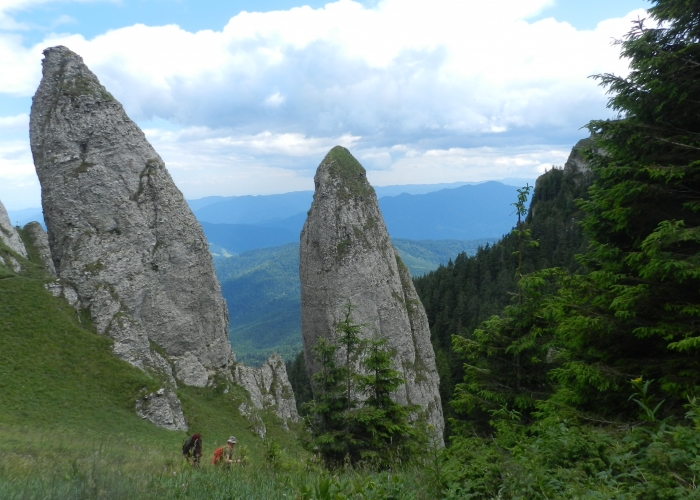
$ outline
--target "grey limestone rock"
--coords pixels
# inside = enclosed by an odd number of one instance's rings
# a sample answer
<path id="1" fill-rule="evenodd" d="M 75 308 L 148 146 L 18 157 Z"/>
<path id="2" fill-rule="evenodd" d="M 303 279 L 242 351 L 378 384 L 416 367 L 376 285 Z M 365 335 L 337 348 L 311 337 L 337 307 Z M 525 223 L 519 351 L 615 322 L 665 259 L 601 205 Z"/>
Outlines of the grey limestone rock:
<path id="1" fill-rule="evenodd" d="M 141 418 L 149 420 L 157 426 L 172 430 L 187 430 L 188 428 L 178 399 L 174 393 L 164 388 L 162 388 L 157 391 L 146 396 L 136 401 L 136 412 Z"/>
<path id="2" fill-rule="evenodd" d="M 233 372 L 236 382 L 250 393 L 252 405 L 258 409 L 271 409 L 280 419 L 285 426 L 288 421 L 295 422 L 299 421 L 299 416 L 296 407 L 296 402 L 292 388 L 289 382 L 285 364 L 281 357 L 275 353 L 259 368 L 247 367 L 241 364 L 236 365 Z M 243 408 L 242 413 L 246 413 Z"/>
<path id="3" fill-rule="evenodd" d="M 41 225 L 37 222 L 31 222 L 25 225 L 24 229 L 32 244 L 37 251 L 42 262 L 47 272 L 54 275 L 56 274 L 49 246 L 48 236 Z"/>
<path id="4" fill-rule="evenodd" d="M 302 312 L 302 331 L 306 364 L 310 376 L 319 369 L 311 351 L 319 337 L 334 338 L 336 325 L 344 318 L 345 306 L 351 302 L 353 309 L 351 317 L 355 323 L 364 325 L 362 336 L 368 338 L 378 335 L 387 340 L 388 347 L 396 351 L 395 366 L 406 381 L 394 396 L 398 403 L 420 405 L 428 424 L 433 427 L 437 441 L 441 446 L 444 421 L 438 387 L 439 382 L 426 314 L 418 298 L 408 271 L 393 247 L 380 211 L 374 190 L 367 180 L 365 170 L 345 148 L 337 146 L 331 150 L 316 171 L 314 200 L 300 238 L 300 269 Z"/>
<path id="5" fill-rule="evenodd" d="M 175 371 L 179 379 L 187 385 L 201 387 L 207 386 L 209 379 L 209 374 L 207 370 L 192 353 L 186 352 L 184 355 L 175 361 Z"/>
<path id="6" fill-rule="evenodd" d="M 27 258 L 27 252 L 19 234 L 15 228 L 11 223 L 7 212 L 3 204 L 0 201 L 0 241 L 3 243 L 13 251 L 25 258 Z"/>
<path id="7" fill-rule="evenodd" d="M 72 307 L 79 311 L 79 298 L 74 288 L 69 285 L 63 284 L 59 278 L 58 280 L 45 284 L 44 286 L 53 296 L 62 298 Z"/>
<path id="8" fill-rule="evenodd" d="M 33 100 L 30 121 L 31 148 L 42 191 L 42 202 L 51 254 L 60 282 L 53 292 L 76 294 L 76 308 L 88 310 L 98 333 L 113 337 L 116 354 L 138 367 L 160 369 L 163 364 L 152 348 L 155 343 L 175 364 L 175 376 L 185 383 L 200 386 L 206 384 L 205 378 L 217 371 L 228 372 L 235 359 L 228 340 L 228 315 L 202 230 L 158 155 L 136 124 L 129 119 L 120 103 L 104 88 L 78 55 L 60 45 L 44 50 L 43 77 Z M 174 416 L 171 425 L 180 428 L 179 417 Z M 177 401 L 173 394 L 158 401 Z"/>
<path id="9" fill-rule="evenodd" d="M 587 175 L 591 173 L 591 168 L 581 152 L 582 149 L 592 147 L 593 145 L 593 139 L 590 137 L 578 141 L 572 149 L 570 154 L 564 166 L 564 172 L 570 175 L 577 174 Z"/>

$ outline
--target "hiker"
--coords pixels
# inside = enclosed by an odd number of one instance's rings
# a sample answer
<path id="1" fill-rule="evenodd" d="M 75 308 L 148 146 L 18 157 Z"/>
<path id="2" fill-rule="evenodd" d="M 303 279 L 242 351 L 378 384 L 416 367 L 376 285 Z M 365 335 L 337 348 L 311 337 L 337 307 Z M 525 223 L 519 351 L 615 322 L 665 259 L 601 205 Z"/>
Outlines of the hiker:
<path id="1" fill-rule="evenodd" d="M 202 455 L 202 441 L 199 433 L 193 435 L 183 444 L 182 451 L 184 457 L 189 464 L 196 468 L 199 467 L 200 460 Z"/>
<path id="2" fill-rule="evenodd" d="M 227 468 L 230 468 L 232 463 L 241 463 L 241 460 L 237 458 L 234 459 L 235 454 L 234 453 L 234 447 L 237 442 L 236 438 L 232 435 L 227 441 L 227 447 L 224 451 L 223 457 L 224 459 L 224 463 Z"/>
<path id="3" fill-rule="evenodd" d="M 230 469 L 232 463 L 241 463 L 241 459 L 234 459 L 234 447 L 237 441 L 235 437 L 231 436 L 227 441 L 227 448 L 220 447 L 215 450 L 212 462 L 213 465 L 223 465 L 226 469 Z"/>

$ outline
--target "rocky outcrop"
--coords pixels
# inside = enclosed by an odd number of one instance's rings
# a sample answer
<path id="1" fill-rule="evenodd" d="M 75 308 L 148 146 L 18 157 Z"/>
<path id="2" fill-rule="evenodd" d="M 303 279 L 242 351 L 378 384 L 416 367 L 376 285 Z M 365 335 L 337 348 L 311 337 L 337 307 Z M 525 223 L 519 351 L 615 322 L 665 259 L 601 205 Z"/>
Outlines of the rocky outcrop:
<path id="1" fill-rule="evenodd" d="M 343 319 L 347 303 L 352 304 L 352 320 L 363 325 L 363 336 L 367 338 L 378 335 L 386 339 L 389 347 L 395 351 L 395 368 L 401 372 L 405 381 L 394 397 L 400 404 L 419 404 L 428 423 L 434 427 L 436 437 L 441 444 L 444 421 L 438 388 L 439 382 L 426 314 L 414 288 L 410 275 L 392 245 L 378 205 L 376 194 L 366 178 L 365 170 L 345 148 L 335 147 L 326 156 L 316 171 L 314 200 L 301 234 L 300 249 L 300 269 L 302 312 L 302 331 L 306 363 L 310 376 L 319 369 L 310 350 L 320 337 L 328 338 L 335 335 L 336 325 Z"/>
<path id="2" fill-rule="evenodd" d="M 579 174 L 587 175 L 591 173 L 590 166 L 581 151 L 585 149 L 593 146 L 593 139 L 590 137 L 578 141 L 572 149 L 570 154 L 564 166 L 564 172 L 570 175 Z"/>
<path id="3" fill-rule="evenodd" d="M 25 225 L 24 230 L 31 243 L 35 249 L 41 262 L 46 270 L 46 271 L 55 276 L 55 269 L 51 255 L 48 240 L 48 236 L 41 225 L 37 222 L 31 222 Z"/>
<path id="4" fill-rule="evenodd" d="M 238 363 L 233 370 L 235 381 L 249 392 L 252 406 L 259 410 L 268 409 L 275 413 L 286 427 L 288 421 L 299 422 L 299 417 L 296 407 L 296 402 L 292 388 L 289 382 L 285 364 L 281 357 L 275 353 L 259 368 L 247 367 Z M 241 413 L 249 417 L 253 414 L 245 403 L 240 409 Z"/>
<path id="5" fill-rule="evenodd" d="M 3 204 L 0 201 L 0 241 L 10 249 L 21 256 L 27 259 L 27 252 L 19 234 L 15 228 L 11 223 L 7 212 Z"/>
<path id="6" fill-rule="evenodd" d="M 114 338 L 114 352 L 137 367 L 159 370 L 171 379 L 170 365 L 156 351 L 162 352 L 174 366 L 174 376 L 185 384 L 204 386 L 216 371 L 227 374 L 235 359 L 228 340 L 228 315 L 202 230 L 159 157 L 136 124 L 129 119 L 121 105 L 100 83 L 79 56 L 63 46 L 44 50 L 43 77 L 33 100 L 30 121 L 31 150 L 42 189 L 42 202 L 51 254 L 59 280 L 50 286 L 53 293 L 74 299 L 76 308 L 88 310 L 97 332 Z M 151 399 L 144 415 L 159 414 L 166 402 L 174 416 L 178 411 L 169 402 L 172 398 L 165 394 Z M 178 429 L 179 419 L 161 416 L 153 421 L 170 421 Z"/>
<path id="7" fill-rule="evenodd" d="M 171 430 L 187 430 L 188 428 L 183 414 L 181 408 L 180 402 L 175 394 L 171 391 L 162 388 L 157 391 L 148 395 L 136 401 L 136 412 L 142 418 L 150 421 L 158 426 Z"/>

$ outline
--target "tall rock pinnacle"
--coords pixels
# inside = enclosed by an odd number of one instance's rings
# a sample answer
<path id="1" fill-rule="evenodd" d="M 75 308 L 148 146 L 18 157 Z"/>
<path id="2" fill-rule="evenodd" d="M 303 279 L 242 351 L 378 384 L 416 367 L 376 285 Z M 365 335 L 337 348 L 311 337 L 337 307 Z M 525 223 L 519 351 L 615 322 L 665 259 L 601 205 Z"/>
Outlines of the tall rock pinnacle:
<path id="1" fill-rule="evenodd" d="M 30 122 L 31 147 L 42 190 L 42 201 L 51 252 L 58 276 L 67 296 L 77 297 L 76 307 L 87 310 L 97 331 L 114 338 L 114 353 L 135 365 L 170 371 L 170 366 L 158 352 L 165 354 L 173 364 L 176 378 L 188 385 L 205 386 L 213 372 L 229 368 L 235 360 L 227 337 L 228 315 L 202 230 L 158 155 L 137 125 L 129 119 L 123 108 L 102 85 L 77 54 L 60 46 L 44 50 L 43 78 L 33 100 Z"/>
<path id="2" fill-rule="evenodd" d="M 301 234 L 300 247 L 300 269 L 302 312 L 302 331 L 306 363 L 312 374 L 318 369 L 311 352 L 318 338 L 335 336 L 335 327 L 344 317 L 345 305 L 351 302 L 353 309 L 351 317 L 357 324 L 363 324 L 363 337 L 368 338 L 376 334 L 386 339 L 389 347 L 396 351 L 395 368 L 401 372 L 406 382 L 397 390 L 396 401 L 402 404 L 416 404 L 421 406 L 428 424 L 433 426 L 437 438 L 441 443 L 444 423 L 438 387 L 439 382 L 426 314 L 417 295 L 408 271 L 393 247 L 380 211 L 374 190 L 367 180 L 365 170 L 347 149 L 337 146 L 331 150 L 320 164 L 316 173 L 314 201 Z"/>

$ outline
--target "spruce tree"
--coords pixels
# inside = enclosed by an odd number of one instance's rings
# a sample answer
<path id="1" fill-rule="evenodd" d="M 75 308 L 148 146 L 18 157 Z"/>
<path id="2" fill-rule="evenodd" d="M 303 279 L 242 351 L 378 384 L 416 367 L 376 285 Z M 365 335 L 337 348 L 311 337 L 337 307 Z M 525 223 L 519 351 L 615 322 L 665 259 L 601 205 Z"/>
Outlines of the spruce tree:
<path id="1" fill-rule="evenodd" d="M 415 448 L 415 440 L 419 434 L 409 422 L 410 413 L 419 410 L 419 405 L 404 406 L 392 400 L 391 395 L 405 382 L 400 373 L 392 368 L 392 359 L 395 353 L 387 348 L 385 339 L 374 337 L 367 346 L 362 364 L 367 373 L 359 377 L 359 390 L 368 396 L 364 403 L 363 407 L 353 412 L 354 430 L 358 443 L 357 458 L 379 467 L 386 467 L 408 459 Z"/>
<path id="2" fill-rule="evenodd" d="M 338 344 L 320 337 L 312 350 L 320 367 L 319 371 L 312 376 L 312 380 L 314 392 L 312 400 L 304 405 L 307 414 L 306 421 L 311 431 L 312 437 L 308 447 L 319 454 L 328 465 L 335 466 L 341 464 L 348 453 L 353 441 L 348 429 L 347 413 L 348 403 L 345 390 L 346 370 L 337 364 L 336 355 L 339 348 Z"/>
<path id="3" fill-rule="evenodd" d="M 308 425 L 312 434 L 308 447 L 315 452 L 319 452 L 327 466 L 336 467 L 348 462 L 354 465 L 360 463 L 377 468 L 382 468 L 409 459 L 415 446 L 418 433 L 409 422 L 409 416 L 420 408 L 416 405 L 403 406 L 391 399 L 391 395 L 405 382 L 400 373 L 392 368 L 392 359 L 395 353 L 387 348 L 385 339 L 374 338 L 367 342 L 359 338 L 363 325 L 355 323 L 351 317 L 352 305 L 348 303 L 343 318 L 334 329 L 338 336 L 334 341 L 320 338 L 312 350 L 321 369 L 313 375 L 314 399 L 304 405 Z M 361 373 L 354 367 L 361 368 Z"/>

